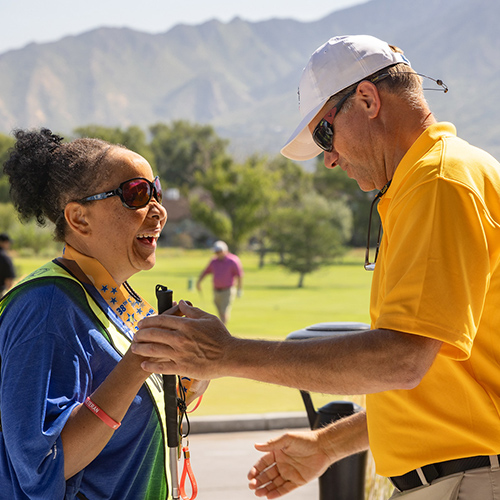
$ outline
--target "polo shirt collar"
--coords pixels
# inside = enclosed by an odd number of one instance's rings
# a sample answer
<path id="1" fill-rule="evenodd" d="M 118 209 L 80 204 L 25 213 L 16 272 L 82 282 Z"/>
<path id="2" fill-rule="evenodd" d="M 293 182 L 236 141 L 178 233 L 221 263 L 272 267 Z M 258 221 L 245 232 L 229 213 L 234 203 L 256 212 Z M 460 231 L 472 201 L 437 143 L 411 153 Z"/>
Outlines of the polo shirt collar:
<path id="1" fill-rule="evenodd" d="M 395 172 L 391 183 L 391 187 L 384 196 L 385 199 L 392 198 L 392 194 L 396 192 L 406 176 L 420 159 L 434 146 L 437 141 L 447 137 L 456 137 L 456 128 L 452 123 L 446 122 L 440 122 L 430 126 L 422 133 L 408 150 L 398 165 Z"/>

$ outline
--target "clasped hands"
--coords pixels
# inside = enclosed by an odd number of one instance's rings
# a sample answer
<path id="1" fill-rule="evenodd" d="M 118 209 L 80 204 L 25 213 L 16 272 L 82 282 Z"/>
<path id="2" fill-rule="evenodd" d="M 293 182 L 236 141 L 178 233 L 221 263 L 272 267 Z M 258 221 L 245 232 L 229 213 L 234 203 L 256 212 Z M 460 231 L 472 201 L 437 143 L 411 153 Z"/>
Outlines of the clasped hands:
<path id="1" fill-rule="evenodd" d="M 227 357 L 230 356 L 231 344 L 236 340 L 217 317 L 190 305 L 183 300 L 160 315 L 147 317 L 140 321 L 131 346 L 132 352 L 145 358 L 141 365 L 144 370 L 152 373 L 173 374 L 182 374 L 194 379 L 205 380 L 231 375 L 225 371 Z M 265 453 L 252 468 L 248 475 L 250 489 L 254 490 L 256 496 L 271 499 L 277 498 L 321 475 L 333 461 L 321 450 L 321 444 L 315 431 L 289 433 L 263 444 L 255 444 L 256 449 Z"/>
<path id="2" fill-rule="evenodd" d="M 185 301 L 181 301 L 160 315 L 147 317 L 140 321 L 131 346 L 132 352 L 145 358 L 141 365 L 144 370 L 152 373 L 173 374 L 180 374 L 195 379 L 211 379 L 223 376 L 223 364 L 225 352 L 225 347 L 232 337 L 223 324 L 216 316 L 207 313 L 198 308 L 190 306 Z"/>

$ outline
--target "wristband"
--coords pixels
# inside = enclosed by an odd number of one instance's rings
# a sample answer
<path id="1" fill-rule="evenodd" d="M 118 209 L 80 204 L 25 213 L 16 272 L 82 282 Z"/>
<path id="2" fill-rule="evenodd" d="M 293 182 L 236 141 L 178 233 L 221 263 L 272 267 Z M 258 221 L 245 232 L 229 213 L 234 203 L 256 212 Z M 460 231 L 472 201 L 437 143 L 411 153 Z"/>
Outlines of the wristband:
<path id="1" fill-rule="evenodd" d="M 88 396 L 83 404 L 88 408 L 102 421 L 111 428 L 115 430 L 120 427 L 121 423 L 114 420 L 108 415 L 97 405 L 89 398 Z"/>

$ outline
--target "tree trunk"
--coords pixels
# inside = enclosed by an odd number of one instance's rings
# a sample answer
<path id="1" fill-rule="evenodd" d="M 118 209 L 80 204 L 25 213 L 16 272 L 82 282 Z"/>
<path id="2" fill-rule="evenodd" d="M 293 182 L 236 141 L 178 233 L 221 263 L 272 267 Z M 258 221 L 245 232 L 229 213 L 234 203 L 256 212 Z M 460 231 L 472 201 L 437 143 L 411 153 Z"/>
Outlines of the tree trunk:
<path id="1" fill-rule="evenodd" d="M 264 248 L 259 251 L 259 268 L 263 268 L 265 264 L 265 261 L 266 249 Z"/>
<path id="2" fill-rule="evenodd" d="M 302 288 L 303 287 L 303 283 L 305 275 L 305 273 L 300 273 L 299 281 L 298 284 L 298 288 Z"/>

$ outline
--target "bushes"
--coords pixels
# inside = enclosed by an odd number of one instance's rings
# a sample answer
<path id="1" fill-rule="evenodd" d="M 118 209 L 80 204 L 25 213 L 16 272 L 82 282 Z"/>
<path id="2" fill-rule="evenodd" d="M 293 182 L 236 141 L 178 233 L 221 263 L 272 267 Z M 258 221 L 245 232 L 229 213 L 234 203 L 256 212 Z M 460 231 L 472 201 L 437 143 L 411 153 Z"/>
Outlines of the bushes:
<path id="1" fill-rule="evenodd" d="M 59 251 L 61 244 L 53 240 L 53 224 L 48 224 L 44 227 L 40 227 L 33 220 L 26 224 L 20 222 L 17 216 L 17 213 L 14 208 L 10 203 L 0 203 L 0 232 L 6 232 L 12 240 L 12 248 L 24 256 L 37 255 L 53 255 Z"/>

